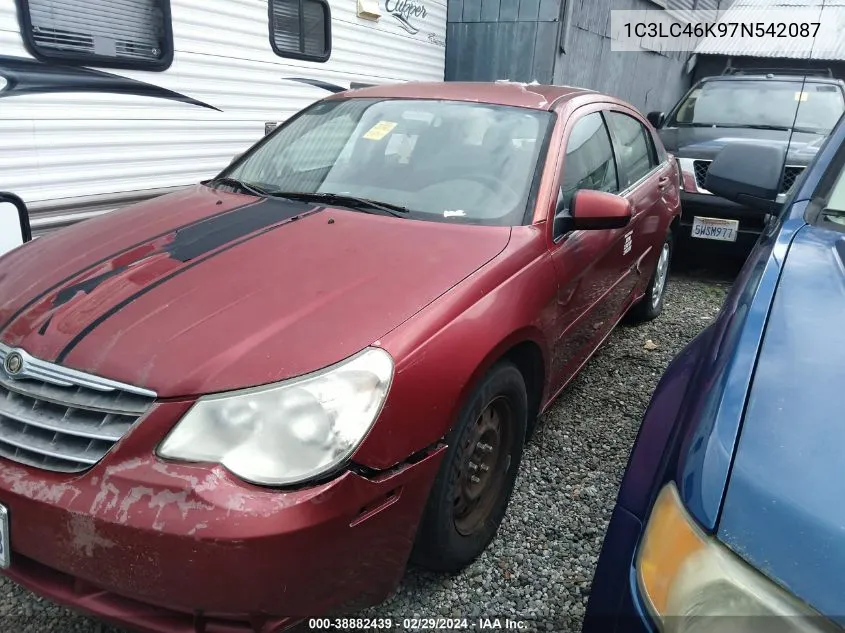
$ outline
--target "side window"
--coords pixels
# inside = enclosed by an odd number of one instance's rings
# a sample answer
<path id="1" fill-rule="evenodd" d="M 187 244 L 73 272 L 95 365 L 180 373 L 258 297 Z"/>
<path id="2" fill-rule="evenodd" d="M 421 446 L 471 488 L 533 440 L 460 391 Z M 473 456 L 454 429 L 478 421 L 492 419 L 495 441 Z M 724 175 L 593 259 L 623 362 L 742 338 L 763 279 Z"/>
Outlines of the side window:
<path id="1" fill-rule="evenodd" d="M 558 201 L 558 205 L 563 204 L 567 210 L 570 206 L 572 198 L 578 189 L 590 189 L 608 192 L 618 192 L 617 175 L 612 146 L 608 132 L 601 114 L 596 112 L 584 116 L 575 123 L 566 144 Z"/>
<path id="2" fill-rule="evenodd" d="M 101 0 L 17 0 L 24 42 L 36 58 L 71 63 L 152 70 L 165 70 L 172 61 L 173 51 L 169 0 L 125 0 L 121 2 L 105 2 Z"/>
<path id="3" fill-rule="evenodd" d="M 270 17 L 270 37 L 272 49 L 278 56 L 313 61 L 324 62 L 329 59 L 331 52 L 331 13 L 327 0 L 269 0 Z"/>
<path id="4" fill-rule="evenodd" d="M 649 132 L 639 121 L 632 117 L 618 112 L 608 112 L 607 117 L 618 144 L 617 150 L 618 154 L 617 158 L 620 174 L 620 185 L 623 190 L 635 183 L 648 173 L 657 163 L 655 151 Z"/>
<path id="5" fill-rule="evenodd" d="M 845 170 L 842 170 L 839 175 L 832 189 L 826 208 L 827 211 L 835 212 L 826 216 L 828 220 L 841 226 L 845 226 Z"/>

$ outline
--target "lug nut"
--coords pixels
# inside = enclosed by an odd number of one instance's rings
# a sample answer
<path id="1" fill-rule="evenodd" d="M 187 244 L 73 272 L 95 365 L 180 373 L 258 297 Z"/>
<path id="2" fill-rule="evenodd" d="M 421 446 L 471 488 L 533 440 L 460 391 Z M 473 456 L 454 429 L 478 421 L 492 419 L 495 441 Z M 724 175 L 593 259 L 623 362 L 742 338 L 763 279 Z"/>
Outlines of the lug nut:
<path id="1" fill-rule="evenodd" d="M 489 453 L 492 452 L 493 448 L 491 445 L 480 442 L 478 442 L 477 445 L 477 449 L 485 453 Z"/>
<path id="2" fill-rule="evenodd" d="M 474 475 L 472 475 L 470 479 L 471 479 L 471 482 L 476 484 L 481 482 L 480 478 Z"/>
<path id="3" fill-rule="evenodd" d="M 480 467 L 481 471 L 484 472 L 488 472 L 490 467 L 485 464 L 481 464 Z"/>
<path id="4" fill-rule="evenodd" d="M 471 461 L 468 465 L 469 469 L 473 472 L 475 472 L 478 470 L 479 466 L 475 463 Z M 484 469 L 482 464 L 482 470 Z"/>

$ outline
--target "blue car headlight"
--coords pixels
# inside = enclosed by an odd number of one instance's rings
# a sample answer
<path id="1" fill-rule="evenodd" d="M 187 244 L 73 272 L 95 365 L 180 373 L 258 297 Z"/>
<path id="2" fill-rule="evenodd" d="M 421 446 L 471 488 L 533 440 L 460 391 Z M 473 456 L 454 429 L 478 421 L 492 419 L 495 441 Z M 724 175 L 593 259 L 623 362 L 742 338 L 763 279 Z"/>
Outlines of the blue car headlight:
<path id="1" fill-rule="evenodd" d="M 775 633 L 815 633 L 842 630 L 809 606 L 750 566 L 717 540 L 700 529 L 686 511 L 674 484 L 668 484 L 660 493 L 650 516 L 636 562 L 638 587 L 648 609 L 661 631 L 668 633 L 700 633 L 717 631 Z"/>

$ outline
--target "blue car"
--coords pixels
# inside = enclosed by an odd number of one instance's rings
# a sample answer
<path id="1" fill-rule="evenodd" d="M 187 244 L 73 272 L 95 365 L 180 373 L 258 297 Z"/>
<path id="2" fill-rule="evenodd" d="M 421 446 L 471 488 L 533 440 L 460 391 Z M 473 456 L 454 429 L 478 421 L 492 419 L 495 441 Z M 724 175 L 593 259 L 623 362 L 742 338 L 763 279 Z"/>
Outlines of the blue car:
<path id="1" fill-rule="evenodd" d="M 784 161 L 783 148 L 739 142 L 725 147 L 709 167 L 706 189 L 756 210 L 769 221 L 714 323 L 701 332 L 674 360 L 659 383 L 644 418 L 624 476 L 596 570 L 583 632 L 642 631 L 686 632 L 725 631 L 797 632 L 842 631 L 845 626 L 845 119 L 841 120 L 781 206 L 775 202 Z"/>

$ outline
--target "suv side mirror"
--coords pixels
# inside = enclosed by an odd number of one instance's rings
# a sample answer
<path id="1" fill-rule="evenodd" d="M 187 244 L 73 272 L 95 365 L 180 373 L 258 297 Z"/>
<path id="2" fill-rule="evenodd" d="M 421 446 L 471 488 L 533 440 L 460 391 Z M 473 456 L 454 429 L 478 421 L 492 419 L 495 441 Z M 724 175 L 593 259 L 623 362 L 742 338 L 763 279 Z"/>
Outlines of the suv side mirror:
<path id="1" fill-rule="evenodd" d="M 625 227 L 629 222 L 632 216 L 632 207 L 628 200 L 620 196 L 610 193 L 586 189 L 577 190 L 573 197 L 571 207 L 572 221 L 572 230 L 597 230 L 619 228 Z"/>
<path id="2" fill-rule="evenodd" d="M 653 127 L 658 128 L 665 122 L 665 114 L 660 111 L 653 111 L 648 113 L 646 117 L 649 122 Z"/>
<path id="3" fill-rule="evenodd" d="M 22 199 L 16 195 L 0 191 L 0 255 L 5 253 L 27 242 L 32 239 L 28 211 Z"/>
<path id="4" fill-rule="evenodd" d="M 726 145 L 709 166 L 704 187 L 713 194 L 754 209 L 770 213 L 778 208 L 777 200 L 781 181 L 781 174 L 785 159 L 785 148 L 748 142 L 737 142 Z"/>

